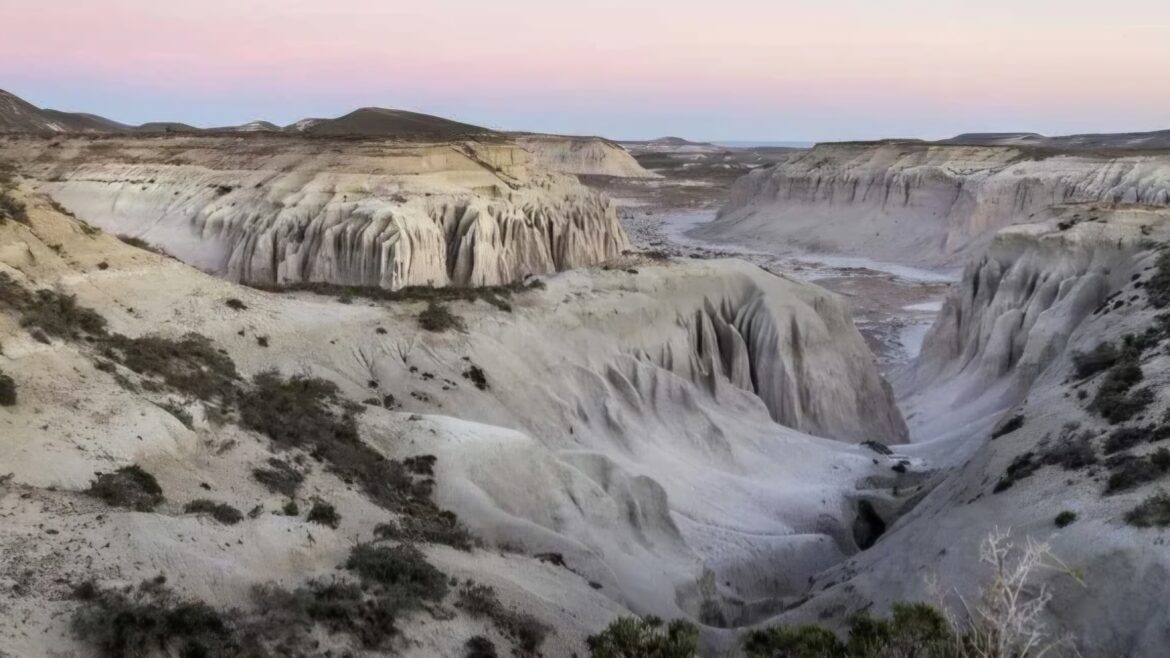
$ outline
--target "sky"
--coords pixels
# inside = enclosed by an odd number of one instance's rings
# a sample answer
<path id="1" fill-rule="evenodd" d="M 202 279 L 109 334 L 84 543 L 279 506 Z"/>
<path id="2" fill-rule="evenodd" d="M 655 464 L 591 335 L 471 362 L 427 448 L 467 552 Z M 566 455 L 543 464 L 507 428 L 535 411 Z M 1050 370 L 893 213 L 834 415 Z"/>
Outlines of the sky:
<path id="1" fill-rule="evenodd" d="M 675 135 L 702 140 L 811 141 L 897 137 L 941 138 L 965 131 L 1028 131 L 1056 134 L 1170 129 L 1170 0 L 1149 0 L 190 0 L 0 0 L 0 87 L 42 107 L 96 113 L 128 124 L 170 119 L 204 127 L 239 124 L 260 117 L 283 125 L 304 117 L 337 116 L 366 105 L 427 112 L 497 129 L 602 135 L 620 140 Z"/>

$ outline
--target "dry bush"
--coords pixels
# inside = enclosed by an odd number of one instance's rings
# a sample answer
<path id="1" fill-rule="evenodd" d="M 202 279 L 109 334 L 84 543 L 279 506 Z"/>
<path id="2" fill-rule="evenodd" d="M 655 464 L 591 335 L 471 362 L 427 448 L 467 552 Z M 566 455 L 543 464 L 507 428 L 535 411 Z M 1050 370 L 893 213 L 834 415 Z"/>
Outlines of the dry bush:
<path id="1" fill-rule="evenodd" d="M 150 512 L 164 500 L 162 490 L 155 477 L 137 465 L 128 465 L 112 473 L 100 474 L 85 493 L 102 500 L 111 506 L 131 509 L 142 512 Z"/>
<path id="2" fill-rule="evenodd" d="M 225 525 L 233 525 L 243 520 L 243 516 L 241 512 L 232 506 L 225 503 L 219 503 L 206 499 L 197 499 L 190 502 L 184 507 L 184 512 L 189 513 L 207 515 L 212 517 L 217 521 Z"/>
<path id="3" fill-rule="evenodd" d="M 524 655 L 536 655 L 548 634 L 552 632 L 552 628 L 530 614 L 505 607 L 499 600 L 495 591 L 492 587 L 468 581 L 460 591 L 457 605 L 474 617 L 487 617 L 501 633 L 513 639 Z"/>

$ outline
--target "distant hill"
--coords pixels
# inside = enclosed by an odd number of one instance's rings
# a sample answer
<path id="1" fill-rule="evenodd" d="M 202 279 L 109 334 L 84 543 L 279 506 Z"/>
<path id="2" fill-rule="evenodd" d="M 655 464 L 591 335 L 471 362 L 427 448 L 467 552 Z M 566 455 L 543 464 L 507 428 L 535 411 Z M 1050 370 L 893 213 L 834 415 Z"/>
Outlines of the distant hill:
<path id="1" fill-rule="evenodd" d="M 305 119 L 282 128 L 268 121 L 258 120 L 241 125 L 202 129 L 187 124 L 163 121 L 131 126 L 90 114 L 65 112 L 39 108 L 8 92 L 0 90 L 0 133 L 159 133 L 286 132 L 325 136 L 383 137 L 414 139 L 426 138 L 445 139 L 469 135 L 493 134 L 489 129 L 440 117 L 406 111 L 371 107 L 363 108 L 334 119 Z"/>
<path id="2" fill-rule="evenodd" d="M 83 132 L 118 132 L 129 129 L 128 126 L 94 115 L 89 114 L 64 112 L 39 108 L 8 92 L 0 89 L 0 132 L 66 133 Z"/>
<path id="3" fill-rule="evenodd" d="M 1118 133 L 1094 133 L 1059 136 L 1046 136 L 1036 133 L 1023 132 L 993 133 L 969 133 L 961 134 L 949 139 L 940 140 L 941 143 L 964 144 L 1020 145 L 1067 149 L 1088 149 L 1095 148 L 1118 149 L 1161 149 L 1170 148 L 1170 129 L 1162 131 Z"/>
<path id="4" fill-rule="evenodd" d="M 335 119 L 301 121 L 293 125 L 294 130 L 298 123 L 302 125 L 301 132 L 312 135 L 399 137 L 424 137 L 447 138 L 465 135 L 493 133 L 490 129 L 430 115 L 400 110 L 369 107 L 360 109 Z"/>

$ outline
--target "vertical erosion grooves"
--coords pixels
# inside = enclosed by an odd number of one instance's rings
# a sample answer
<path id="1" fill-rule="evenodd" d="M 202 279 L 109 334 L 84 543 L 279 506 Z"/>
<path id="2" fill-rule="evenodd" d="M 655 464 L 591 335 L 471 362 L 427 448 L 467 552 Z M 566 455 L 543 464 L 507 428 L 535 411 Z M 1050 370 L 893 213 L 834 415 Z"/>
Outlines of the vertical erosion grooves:
<path id="1" fill-rule="evenodd" d="M 701 305 L 678 317 L 678 323 L 686 329 L 686 344 L 668 342 L 649 358 L 660 366 L 690 379 L 718 398 L 723 387 L 732 386 L 756 394 L 775 422 L 807 433 L 849 441 L 873 440 L 884 443 L 900 443 L 907 439 L 907 428 L 894 402 L 891 389 L 876 371 L 872 358 L 853 327 L 850 317 L 840 302 L 827 296 L 814 297 L 806 307 L 769 303 L 769 297 L 751 285 L 741 294 L 705 299 Z"/>
<path id="2" fill-rule="evenodd" d="M 1112 294 L 1130 282 L 1145 252 L 1145 227 L 1124 217 L 1103 216 L 1093 223 L 1025 225 L 1002 230 L 985 254 L 967 266 L 960 284 L 950 295 L 926 337 L 918 362 L 897 381 L 904 393 L 915 394 L 942 387 L 949 389 L 955 400 L 971 400 L 993 393 L 999 406 L 1014 404 L 1025 396 L 1032 385 L 1065 350 L 1071 336 L 1088 316 L 1099 311 Z"/>

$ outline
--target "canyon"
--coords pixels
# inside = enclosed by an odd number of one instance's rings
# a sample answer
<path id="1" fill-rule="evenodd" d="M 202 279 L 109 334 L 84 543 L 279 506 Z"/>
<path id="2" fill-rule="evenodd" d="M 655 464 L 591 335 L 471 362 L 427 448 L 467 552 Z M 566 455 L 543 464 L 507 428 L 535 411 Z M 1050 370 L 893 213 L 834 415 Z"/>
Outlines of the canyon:
<path id="1" fill-rule="evenodd" d="M 649 614 L 699 623 L 705 656 L 735 650 L 745 631 L 785 622 L 841 627 L 855 614 L 937 597 L 956 610 L 988 582 L 979 542 L 997 527 L 1047 544 L 1081 576 L 1039 574 L 1055 596 L 1043 619 L 1085 656 L 1157 655 L 1170 639 L 1170 620 L 1159 602 L 1170 558 L 1159 546 L 1163 531 L 1125 521 L 1165 483 L 1156 442 L 1165 437 L 1168 262 L 1160 254 L 1170 235 L 1170 157 L 1156 151 L 1033 150 L 1018 145 L 890 142 L 740 151 L 670 139 L 624 146 L 604 139 L 501 133 L 428 120 L 424 133 L 354 136 L 321 129 L 159 134 L 61 131 L 0 137 L 0 160 L 15 166 L 5 208 L 24 208 L 0 221 L 0 373 L 11 382 L 14 399 L 0 407 L 0 655 L 96 654 L 70 626 L 80 583 L 122 588 L 165 575 L 166 586 L 244 621 L 269 612 L 256 588 L 303 588 L 328 578 L 347 583 L 357 547 L 399 545 L 388 526 L 420 532 L 411 542 L 447 582 L 487 584 L 502 603 L 494 618 L 444 598 L 393 618 L 394 640 L 372 648 L 344 631 L 310 623 L 312 642 L 264 628 L 266 647 L 287 639 L 306 656 L 328 651 L 463 656 L 468 638 L 481 637 L 525 655 L 587 655 L 587 639 L 618 617 Z M 162 493 L 151 509 L 118 508 L 93 492 L 103 476 L 133 466 L 150 474 Z M 358 465 L 341 462 L 330 445 L 294 441 L 319 405 L 352 432 Z M 886 361 L 877 360 L 873 326 L 935 316 L 921 343 Z M 326 392 L 280 414 L 280 433 L 257 424 L 255 406 L 301 390 Z M 260 475 L 276 461 L 299 475 L 292 490 L 275 490 Z M 190 505 L 206 498 L 241 512 L 231 524 Z M 360 110 L 335 126 L 417 118 Z M 383 489 L 400 478 L 420 488 L 403 504 Z M 1082 363 L 1104 343 L 1114 361 L 1089 373 Z M 520 619 L 544 632 L 532 648 L 514 626 Z M 297 509 L 334 509 L 332 524 Z M 1115 392 L 1122 368 L 1140 379 Z M 704 218 L 675 229 L 680 212 Z M 213 390 L 192 385 L 215 374 Z"/>

